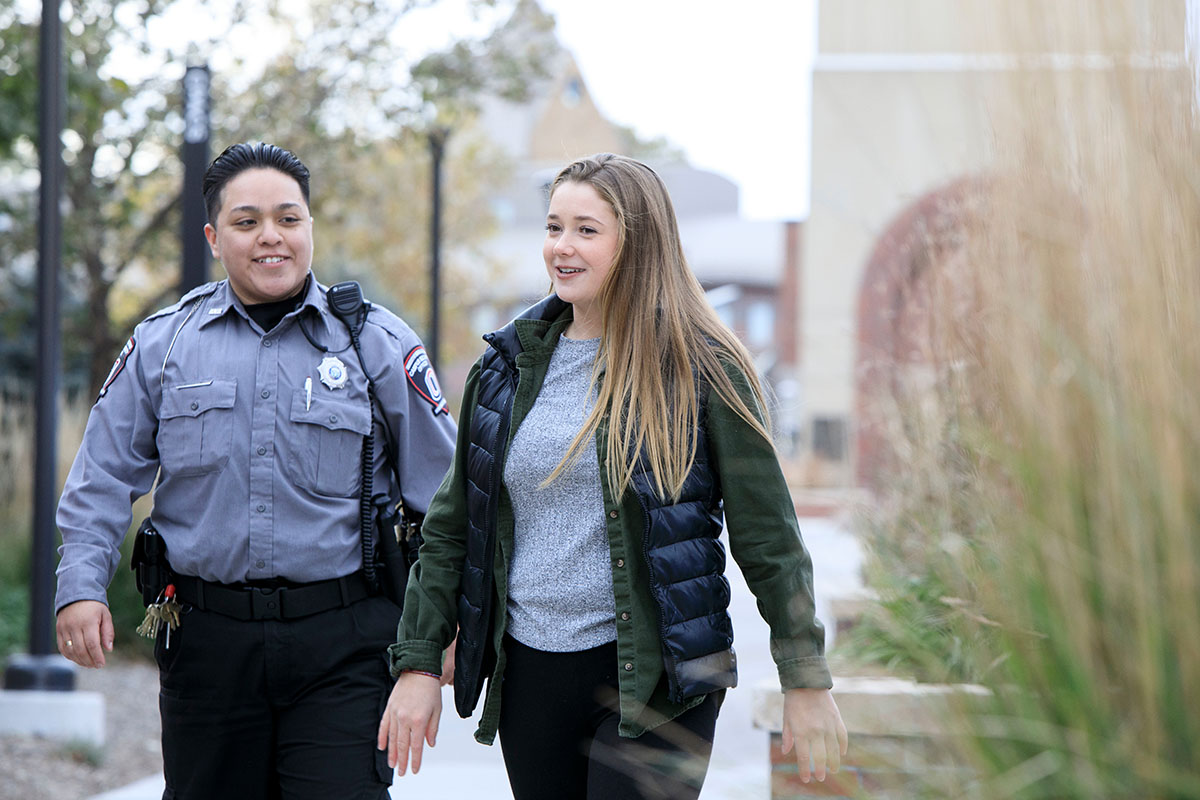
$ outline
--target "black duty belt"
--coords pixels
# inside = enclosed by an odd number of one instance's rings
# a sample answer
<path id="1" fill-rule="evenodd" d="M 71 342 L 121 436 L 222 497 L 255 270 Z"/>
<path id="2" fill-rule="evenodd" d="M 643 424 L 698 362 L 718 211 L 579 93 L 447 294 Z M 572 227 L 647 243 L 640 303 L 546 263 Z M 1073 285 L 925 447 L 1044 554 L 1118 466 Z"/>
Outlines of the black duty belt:
<path id="1" fill-rule="evenodd" d="M 174 576 L 177 599 L 198 609 L 217 613 L 243 621 L 295 619 L 350 605 L 371 595 L 366 579 L 359 571 L 344 577 L 294 586 L 270 587 L 239 587 L 205 581 L 191 576 Z"/>

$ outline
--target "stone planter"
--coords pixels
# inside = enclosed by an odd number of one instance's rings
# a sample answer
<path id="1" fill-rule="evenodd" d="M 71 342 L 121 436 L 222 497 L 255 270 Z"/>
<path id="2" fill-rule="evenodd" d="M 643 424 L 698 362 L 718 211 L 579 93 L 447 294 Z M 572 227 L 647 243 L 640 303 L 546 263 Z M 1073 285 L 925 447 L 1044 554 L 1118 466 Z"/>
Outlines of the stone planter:
<path id="1" fill-rule="evenodd" d="M 802 783 L 793 753 L 782 754 L 782 725 L 783 695 L 774 681 L 755 686 L 754 725 L 770 734 L 768 746 L 772 800 L 796 800 L 814 797 L 892 800 L 929 796 L 925 789 L 934 784 L 949 784 L 963 777 L 964 767 L 954 759 L 953 750 L 946 742 L 955 733 L 948 728 L 952 703 L 988 696 L 983 687 L 921 684 L 898 678 L 835 678 L 834 694 L 850 736 L 850 748 L 839 772 L 828 776 L 825 782 Z"/>

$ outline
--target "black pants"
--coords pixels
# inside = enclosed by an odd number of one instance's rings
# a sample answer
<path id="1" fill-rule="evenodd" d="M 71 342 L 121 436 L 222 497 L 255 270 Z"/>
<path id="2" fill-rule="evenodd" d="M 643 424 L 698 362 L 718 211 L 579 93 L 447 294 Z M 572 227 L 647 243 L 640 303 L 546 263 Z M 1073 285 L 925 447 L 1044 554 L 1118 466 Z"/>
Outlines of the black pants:
<path id="1" fill-rule="evenodd" d="M 392 684 L 385 659 L 385 648 L 393 641 L 401 610 L 385 597 L 372 597 L 345 607 L 290 621 L 240 621 L 214 613 L 190 609 L 169 638 L 160 630 L 155 650 L 160 672 L 160 704 L 166 789 L 163 799 L 316 800 L 340 799 L 385 800 L 393 774 L 375 743 L 377 727 Z"/>
<path id="2" fill-rule="evenodd" d="M 685 799 L 698 797 L 708 766 L 717 716 L 724 692 L 711 693 L 703 703 L 633 740 L 618 736 L 617 659 L 615 642 L 582 652 L 553 653 L 537 650 L 505 637 L 506 664 L 502 689 L 499 732 L 505 763 L 515 800 L 619 800 L 643 798 Z"/>

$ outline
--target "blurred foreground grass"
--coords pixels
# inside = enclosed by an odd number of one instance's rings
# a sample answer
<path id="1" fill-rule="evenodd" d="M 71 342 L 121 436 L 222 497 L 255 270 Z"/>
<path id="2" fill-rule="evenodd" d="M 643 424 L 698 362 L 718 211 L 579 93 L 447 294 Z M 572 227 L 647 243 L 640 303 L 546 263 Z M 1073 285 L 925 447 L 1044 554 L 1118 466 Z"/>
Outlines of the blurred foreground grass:
<path id="1" fill-rule="evenodd" d="M 856 653 L 927 680 L 979 682 L 992 690 L 991 705 L 947 721 L 973 777 L 928 796 L 1017 798 L 1200 798 L 1200 351 L 1200 130 L 1193 73 L 1187 64 L 1144 62 L 1147 3 L 1122 0 L 1065 1 L 1039 6 L 1040 17 L 996 22 L 1044 32 L 1047 52 L 1055 52 L 1055 35 L 1086 19 L 1099 30 L 1108 60 L 1100 69 L 1013 70 L 1008 95 L 993 105 L 997 166 L 957 214 L 957 246 L 930 250 L 919 279 L 929 310 L 927 362 L 919 373 L 900 374 L 888 399 L 893 472 L 866 527 L 871 549 L 869 580 L 882 602 L 852 634 Z"/>

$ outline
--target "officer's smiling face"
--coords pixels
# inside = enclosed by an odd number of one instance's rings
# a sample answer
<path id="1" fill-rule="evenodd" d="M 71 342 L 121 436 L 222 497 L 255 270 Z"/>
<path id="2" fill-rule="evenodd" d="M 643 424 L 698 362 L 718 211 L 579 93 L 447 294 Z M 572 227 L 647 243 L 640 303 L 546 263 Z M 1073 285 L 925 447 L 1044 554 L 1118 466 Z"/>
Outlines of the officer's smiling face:
<path id="1" fill-rule="evenodd" d="M 252 168 L 237 174 L 221 190 L 221 204 L 215 223 L 204 227 L 214 257 L 220 260 L 226 271 L 233 291 L 244 304 L 255 304 L 285 299 L 300 289 L 311 266 L 313 249 L 312 220 L 298 182 L 284 173 L 270 168 Z"/>

